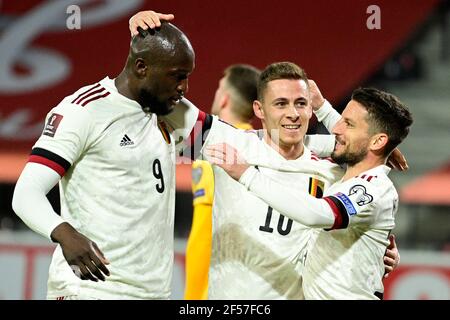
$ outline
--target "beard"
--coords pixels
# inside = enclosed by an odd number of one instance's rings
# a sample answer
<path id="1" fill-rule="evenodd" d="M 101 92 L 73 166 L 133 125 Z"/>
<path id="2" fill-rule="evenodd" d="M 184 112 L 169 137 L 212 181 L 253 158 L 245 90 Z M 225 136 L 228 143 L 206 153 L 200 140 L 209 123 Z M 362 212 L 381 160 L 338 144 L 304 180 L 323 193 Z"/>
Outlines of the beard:
<path id="1" fill-rule="evenodd" d="M 170 104 L 169 105 L 168 101 L 163 102 L 159 99 L 147 91 L 141 90 L 140 95 L 140 99 L 142 108 L 146 113 L 149 112 L 154 113 L 154 114 L 163 116 L 168 114 L 172 112 L 174 107 Z"/>
<path id="2" fill-rule="evenodd" d="M 332 152 L 331 157 L 338 165 L 346 164 L 349 166 L 353 166 L 358 163 L 362 161 L 366 156 L 368 152 L 367 151 L 366 149 L 359 149 L 359 150 L 351 152 L 351 151 L 346 150 L 341 154 L 337 155 L 335 151 Z"/>

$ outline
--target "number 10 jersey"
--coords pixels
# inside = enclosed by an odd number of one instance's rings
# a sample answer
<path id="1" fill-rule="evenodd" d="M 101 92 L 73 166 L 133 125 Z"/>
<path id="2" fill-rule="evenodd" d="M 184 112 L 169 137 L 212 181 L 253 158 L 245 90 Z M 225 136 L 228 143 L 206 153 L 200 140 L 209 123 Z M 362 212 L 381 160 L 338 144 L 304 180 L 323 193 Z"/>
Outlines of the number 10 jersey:
<path id="1" fill-rule="evenodd" d="M 312 233 L 312 229 L 295 222 L 274 210 L 230 177 L 219 167 L 213 165 L 215 186 L 213 209 L 213 233 L 208 294 L 208 299 L 303 299 L 302 282 L 302 270 L 308 242 Z M 256 166 L 267 175 L 295 190 L 304 190 L 317 197 L 321 197 L 325 189 L 342 176 L 342 169 L 330 160 L 320 159 L 306 147 L 302 156 L 295 160 L 287 160 L 254 133 L 228 129 L 226 124 L 215 121 L 205 144 L 226 142 L 235 147 L 248 162 Z"/>

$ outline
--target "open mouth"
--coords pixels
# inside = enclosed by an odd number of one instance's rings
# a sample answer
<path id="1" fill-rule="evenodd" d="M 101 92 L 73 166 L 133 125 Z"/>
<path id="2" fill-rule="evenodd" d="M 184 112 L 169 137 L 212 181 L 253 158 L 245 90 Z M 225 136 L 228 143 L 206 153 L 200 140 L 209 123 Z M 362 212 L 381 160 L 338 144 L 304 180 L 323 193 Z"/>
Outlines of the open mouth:
<path id="1" fill-rule="evenodd" d="M 178 104 L 181 99 L 171 98 L 169 99 L 170 103 L 170 104 L 174 105 Z"/>
<path id="2" fill-rule="evenodd" d="M 344 142 L 339 139 L 336 138 L 335 143 L 335 148 L 334 148 L 335 150 L 340 147 L 343 147 L 344 146 Z"/>
<path id="3" fill-rule="evenodd" d="M 296 125 L 283 125 L 281 126 L 285 129 L 294 131 L 299 129 L 302 126 L 298 124 Z"/>
<path id="4" fill-rule="evenodd" d="M 169 99 L 169 100 L 172 105 L 178 104 L 181 101 L 182 97 L 183 96 L 174 96 Z"/>

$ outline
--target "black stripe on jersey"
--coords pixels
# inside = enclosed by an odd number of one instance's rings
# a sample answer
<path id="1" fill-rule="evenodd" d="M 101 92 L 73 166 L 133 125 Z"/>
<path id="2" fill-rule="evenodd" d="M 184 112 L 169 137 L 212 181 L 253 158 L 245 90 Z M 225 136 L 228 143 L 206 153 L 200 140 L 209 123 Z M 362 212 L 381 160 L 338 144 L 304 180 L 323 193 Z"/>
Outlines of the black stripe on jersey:
<path id="1" fill-rule="evenodd" d="M 202 132 L 203 133 L 210 130 L 212 125 L 213 117 L 209 114 L 207 114 L 203 125 Z M 206 136 L 205 139 L 202 141 L 206 140 Z"/>
<path id="2" fill-rule="evenodd" d="M 201 145 L 203 148 L 204 143 L 206 140 L 212 125 L 213 119 L 213 118 L 210 114 L 206 114 L 206 116 L 204 122 L 202 126 L 202 135 L 197 137 L 194 143 L 195 144 L 191 146 L 191 155 L 194 156 L 192 160 L 196 159 L 199 155 L 199 150 L 196 152 L 194 146 L 197 145 Z M 198 153 L 197 154 L 193 154 L 196 153 Z"/>
<path id="3" fill-rule="evenodd" d="M 237 129 L 236 127 L 229 123 L 219 118 L 218 120 L 223 123 L 232 127 L 232 128 Z"/>
<path id="4" fill-rule="evenodd" d="M 66 160 L 60 156 L 48 150 L 36 147 L 32 149 L 31 154 L 32 155 L 40 156 L 47 159 L 52 161 L 58 164 L 65 169 L 66 172 L 70 167 L 72 165 Z"/>
<path id="5" fill-rule="evenodd" d="M 337 226 L 336 230 L 337 229 L 346 229 L 349 223 L 349 216 L 345 207 L 342 203 L 342 202 L 337 199 L 336 197 L 332 196 L 328 196 L 327 198 L 333 202 L 336 206 L 338 209 L 338 213 L 340 216 L 342 220 L 342 222 L 340 226 Z"/>
<path id="6" fill-rule="evenodd" d="M 201 136 L 200 134 L 196 136 L 194 141 L 192 144 L 182 151 L 181 156 L 185 155 L 186 156 L 187 149 L 190 149 L 188 157 L 189 155 L 192 161 L 193 160 L 197 159 L 199 155 L 205 141 L 206 140 L 212 125 L 213 119 L 213 118 L 210 114 L 206 114 L 205 120 L 203 121 L 202 128 L 202 132 Z"/>
<path id="7" fill-rule="evenodd" d="M 385 299 L 384 298 L 384 294 L 381 292 L 376 291 L 374 294 L 375 296 L 376 297 L 381 300 Z"/>

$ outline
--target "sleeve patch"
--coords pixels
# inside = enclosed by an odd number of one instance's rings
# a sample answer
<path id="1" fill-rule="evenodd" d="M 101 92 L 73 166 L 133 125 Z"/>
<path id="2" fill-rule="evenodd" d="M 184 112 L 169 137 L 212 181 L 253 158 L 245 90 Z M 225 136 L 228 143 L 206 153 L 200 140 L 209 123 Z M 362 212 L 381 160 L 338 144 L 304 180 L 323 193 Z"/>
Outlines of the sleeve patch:
<path id="1" fill-rule="evenodd" d="M 192 179 L 195 184 L 198 184 L 200 181 L 203 174 L 203 170 L 202 167 L 197 167 L 192 170 Z"/>
<path id="2" fill-rule="evenodd" d="M 353 215 L 357 214 L 357 212 L 351 201 L 349 197 L 342 193 L 338 193 L 334 195 L 344 206 L 348 214 L 349 215 Z"/>
<path id="3" fill-rule="evenodd" d="M 62 115 L 55 113 L 54 113 L 49 117 L 44 129 L 43 134 L 51 137 L 55 137 L 54 136 L 59 125 L 63 117 Z"/>
<path id="4" fill-rule="evenodd" d="M 203 189 L 199 189 L 194 192 L 193 198 L 195 199 L 197 198 L 205 195 L 205 189 L 201 188 Z"/>
<path id="5" fill-rule="evenodd" d="M 360 206 L 366 205 L 372 202 L 373 201 L 373 197 L 371 194 L 367 193 L 366 188 L 362 185 L 355 185 L 350 188 L 349 192 L 349 196 L 353 196 L 357 198 L 355 202 Z"/>

